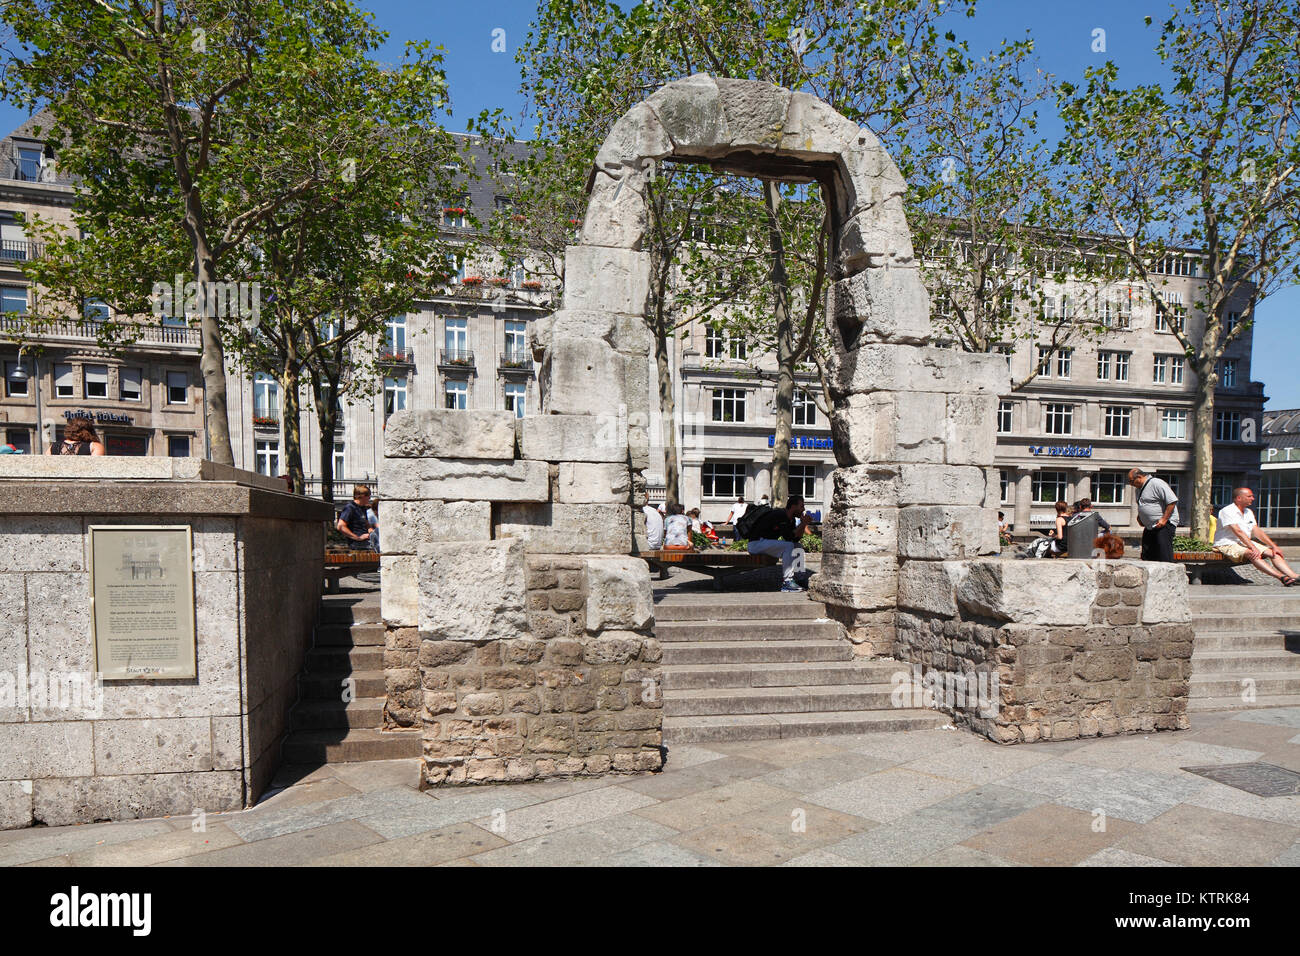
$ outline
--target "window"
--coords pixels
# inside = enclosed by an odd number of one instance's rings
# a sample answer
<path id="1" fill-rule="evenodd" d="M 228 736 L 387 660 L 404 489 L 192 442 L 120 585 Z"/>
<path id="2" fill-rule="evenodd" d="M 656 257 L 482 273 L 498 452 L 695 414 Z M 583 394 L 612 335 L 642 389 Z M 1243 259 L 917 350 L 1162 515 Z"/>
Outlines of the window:
<path id="1" fill-rule="evenodd" d="M 18 362 L 5 362 L 6 393 L 7 397 L 23 397 L 29 395 L 30 386 L 28 379 L 15 379 L 15 374 L 20 366 Z"/>
<path id="2" fill-rule="evenodd" d="M 1124 406 L 1105 406 L 1104 435 L 1112 437 L 1129 437 L 1131 424 L 1132 409 Z"/>
<path id="3" fill-rule="evenodd" d="M 28 429 L 22 428 L 8 428 L 5 434 L 6 442 L 11 445 L 20 452 L 27 454 L 31 454 L 31 433 Z"/>
<path id="4" fill-rule="evenodd" d="M 746 344 L 743 338 L 732 336 L 723 330 L 710 327 L 706 327 L 705 346 L 706 358 L 744 360 L 747 354 Z"/>
<path id="5" fill-rule="evenodd" d="M 1061 471 L 1042 471 L 1034 474 L 1032 482 L 1033 502 L 1052 504 L 1060 500 L 1065 500 L 1068 495 L 1068 473 Z"/>
<path id="6" fill-rule="evenodd" d="M 526 413 L 526 383 L 505 383 L 505 407 L 507 411 L 513 411 L 518 418 L 522 418 Z"/>
<path id="7" fill-rule="evenodd" d="M 257 373 L 254 377 L 253 389 L 254 417 L 273 421 L 278 420 L 279 405 L 278 384 L 272 376 L 266 373 Z"/>
<path id="8" fill-rule="evenodd" d="M 84 365 L 83 369 L 84 381 L 84 396 L 88 398 L 106 398 L 108 393 L 108 370 L 106 365 Z"/>
<path id="9" fill-rule="evenodd" d="M 1113 298 L 1106 299 L 1102 305 L 1101 323 L 1104 327 L 1119 330 L 1126 330 L 1132 327 L 1133 297 L 1132 289 L 1119 291 Z"/>
<path id="10" fill-rule="evenodd" d="M 1179 385 L 1183 384 L 1185 364 L 1185 358 L 1181 356 L 1170 356 L 1169 369 L 1169 376 L 1170 384 Z"/>
<path id="11" fill-rule="evenodd" d="M 1215 411 L 1214 441 L 1240 441 L 1240 434 L 1241 416 L 1239 411 Z"/>
<path id="12" fill-rule="evenodd" d="M 1046 434 L 1068 435 L 1072 433 L 1073 405 L 1050 403 L 1046 405 Z"/>
<path id="13" fill-rule="evenodd" d="M 190 438 L 187 436 L 176 436 L 175 435 L 167 437 L 168 447 L 168 456 L 173 458 L 190 457 Z"/>
<path id="14" fill-rule="evenodd" d="M 1039 363 L 1038 368 L 1038 375 L 1044 377 L 1050 377 L 1051 371 L 1051 351 L 1050 347 L 1044 346 L 1038 346 Z"/>
<path id="15" fill-rule="evenodd" d="M 187 372 L 168 371 L 166 375 L 167 391 L 167 404 L 186 404 L 189 400 L 188 392 L 189 380 Z"/>
<path id="16" fill-rule="evenodd" d="M 1092 492 L 1091 497 L 1095 504 L 1123 504 L 1125 500 L 1125 490 L 1127 486 L 1127 478 L 1125 472 L 1109 472 L 1103 471 L 1094 476 L 1092 484 Z"/>
<path id="17" fill-rule="evenodd" d="M 746 395 L 744 389 L 727 388 L 712 389 L 712 420 L 716 422 L 743 422 L 747 419 L 745 415 Z"/>
<path id="18" fill-rule="evenodd" d="M 1098 351 L 1097 376 L 1098 380 L 1110 380 L 1112 373 L 1113 357 L 1113 353 L 1106 351 Z"/>
<path id="19" fill-rule="evenodd" d="M 385 377 L 384 382 L 384 417 L 385 421 L 396 411 L 405 410 L 407 406 L 407 377 Z"/>
<path id="20" fill-rule="evenodd" d="M 108 305 L 102 299 L 88 299 L 83 300 L 83 317 L 88 321 L 97 322 L 108 322 L 111 318 L 111 311 Z"/>
<path id="21" fill-rule="evenodd" d="M 464 410 L 468 408 L 468 382 L 447 379 L 444 383 L 444 407 L 448 409 Z"/>
<path id="22" fill-rule="evenodd" d="M 23 314 L 27 313 L 27 287 L 3 286 L 0 290 L 0 312 Z"/>
<path id="23" fill-rule="evenodd" d="M 143 370 L 139 368 L 124 367 L 119 370 L 119 392 L 121 401 L 142 401 Z"/>
<path id="24" fill-rule="evenodd" d="M 1062 348 L 1057 351 L 1056 358 L 1056 376 L 1061 379 L 1066 379 L 1070 378 L 1073 348 Z"/>
<path id="25" fill-rule="evenodd" d="M 74 370 L 71 364 L 55 363 L 54 368 L 55 398 L 75 398 Z"/>
<path id="26" fill-rule="evenodd" d="M 1220 383 L 1222 387 L 1228 388 L 1232 388 L 1236 386 L 1237 378 L 1237 360 L 1233 359 L 1224 359 L 1221 364 L 1220 373 Z"/>
<path id="27" fill-rule="evenodd" d="M 795 387 L 793 395 L 792 420 L 793 425 L 810 426 L 816 425 L 816 405 L 811 395 L 802 389 Z"/>
<path id="28" fill-rule="evenodd" d="M 322 342 L 327 342 L 336 337 L 342 332 L 342 326 L 339 320 L 331 315 L 326 315 L 321 318 L 319 335 Z"/>
<path id="29" fill-rule="evenodd" d="M 1130 353 L 1126 352 L 1114 352 L 1115 368 L 1115 380 L 1121 382 L 1127 382 L 1129 379 Z"/>
<path id="30" fill-rule="evenodd" d="M 999 344 L 994 351 L 1004 356 L 1009 371 L 1011 367 L 1011 359 L 1014 349 L 1013 345 L 1007 344 Z"/>
<path id="31" fill-rule="evenodd" d="M 280 445 L 278 441 L 260 441 L 255 441 L 255 466 L 257 473 L 268 476 L 278 476 L 280 472 Z"/>
<path id="32" fill-rule="evenodd" d="M 802 465 L 790 464 L 789 468 L 788 481 L 788 495 L 792 497 L 797 495 L 810 501 L 816 499 L 815 491 L 817 465 Z"/>
<path id="33" fill-rule="evenodd" d="M 997 432 L 1003 434 L 1012 432 L 1013 428 L 1013 413 L 1014 403 L 1009 401 L 999 401 L 997 424 Z"/>
<path id="34" fill-rule="evenodd" d="M 346 466 L 345 442 L 335 442 L 333 446 L 332 463 L 332 471 L 336 480 L 341 476 L 347 475 Z"/>
<path id="35" fill-rule="evenodd" d="M 407 316 L 403 315 L 389 317 L 386 321 L 385 346 L 389 355 L 400 358 L 404 356 L 406 348 Z"/>
<path id="36" fill-rule="evenodd" d="M 1184 380 L 1185 360 L 1184 356 L 1170 355 L 1155 355 L 1153 361 L 1153 384 L 1163 384 L 1182 385 Z"/>
<path id="37" fill-rule="evenodd" d="M 468 359 L 469 354 L 468 343 L 468 320 L 464 318 L 449 318 L 445 320 L 444 345 L 449 360 Z"/>
<path id="38" fill-rule="evenodd" d="M 723 463 L 705 462 L 701 468 L 702 498 L 712 498 L 733 499 L 744 495 L 745 481 L 745 465 L 736 463 Z"/>
<path id="39" fill-rule="evenodd" d="M 505 326 L 505 362 L 523 363 L 529 360 L 527 345 L 526 323 L 521 321 L 506 321 Z"/>
<path id="40" fill-rule="evenodd" d="M 1186 409 L 1161 409 L 1161 430 L 1160 435 L 1161 439 L 1182 440 L 1187 439 L 1187 418 L 1188 414 Z"/>
<path id="41" fill-rule="evenodd" d="M 1261 475 L 1257 513 L 1260 524 L 1269 527 L 1300 527 L 1300 470 L 1269 470 Z"/>
<path id="42" fill-rule="evenodd" d="M 465 228 L 467 224 L 467 220 L 466 215 L 467 211 L 465 206 L 457 205 L 458 206 L 444 208 L 443 215 L 443 225 L 448 227 L 457 228 Z M 465 199 L 457 202 L 466 202 L 469 200 Z"/>
<path id="43" fill-rule="evenodd" d="M 1169 486 L 1175 497 L 1181 498 L 1181 473 L 1163 473 L 1156 475 L 1163 479 Z"/>
<path id="44" fill-rule="evenodd" d="M 16 151 L 18 163 L 18 180 L 34 182 L 39 181 L 42 164 L 42 149 L 35 147 L 18 147 Z"/>
<path id="45" fill-rule="evenodd" d="M 1233 492 L 1237 483 L 1231 475 L 1212 474 L 1211 500 L 1212 507 L 1217 510 L 1225 507 L 1232 502 Z"/>
<path id="46" fill-rule="evenodd" d="M 1004 469 L 999 472 L 1000 492 L 1000 502 L 1004 504 L 1010 503 L 1009 497 L 1009 493 L 1011 485 L 1010 473 Z"/>
<path id="47" fill-rule="evenodd" d="M 1175 254 L 1170 254 L 1151 264 L 1151 273 L 1188 277 L 1192 277 L 1198 275 L 1198 260 L 1191 257 Z"/>
<path id="48" fill-rule="evenodd" d="M 1230 333 L 1240 322 L 1241 320 L 1239 311 L 1231 311 L 1227 313 L 1225 320 L 1224 334 Z"/>
<path id="49" fill-rule="evenodd" d="M 1183 303 L 1181 293 L 1164 292 L 1158 294 L 1172 314 L 1172 318 L 1157 307 L 1155 322 L 1155 332 L 1170 332 L 1174 328 L 1181 332 L 1185 330 L 1186 308 Z"/>

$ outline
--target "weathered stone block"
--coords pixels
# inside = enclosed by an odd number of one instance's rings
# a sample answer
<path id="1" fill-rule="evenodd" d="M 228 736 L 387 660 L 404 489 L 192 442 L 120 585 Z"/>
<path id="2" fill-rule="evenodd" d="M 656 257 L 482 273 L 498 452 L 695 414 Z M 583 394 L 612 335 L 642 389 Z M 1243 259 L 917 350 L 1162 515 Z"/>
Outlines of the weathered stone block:
<path id="1" fill-rule="evenodd" d="M 648 628 L 654 623 L 653 597 L 648 564 L 639 558 L 620 557 L 593 557 L 586 560 L 587 599 L 586 608 L 586 628 L 589 633 L 595 634 L 608 629 L 627 630 L 639 630 Z"/>
<path id="2" fill-rule="evenodd" d="M 996 442 L 996 419 L 998 400 L 996 394 L 984 395 L 953 394 L 948 396 L 944 435 L 947 463 L 951 465 L 970 465 L 985 467 L 993 465 Z M 989 356 L 1001 363 L 1001 357 Z"/>
<path id="3" fill-rule="evenodd" d="M 538 461 L 573 462 L 625 462 L 628 457 L 628 423 L 626 418 L 614 412 L 600 415 L 540 415 L 526 416 L 519 421 L 521 455 L 525 459 Z"/>
<path id="4" fill-rule="evenodd" d="M 629 501 L 631 490 L 631 474 L 628 467 L 622 463 L 560 462 L 557 490 L 557 501 L 563 503 L 612 503 L 625 504 Z"/>
<path id="5" fill-rule="evenodd" d="M 415 627 L 418 622 L 419 592 L 418 585 L 418 563 L 415 555 L 385 555 L 380 557 L 381 589 L 381 615 L 386 624 L 392 627 Z"/>
<path id="6" fill-rule="evenodd" d="M 592 176 L 587 208 L 579 241 L 586 246 L 640 249 L 649 219 L 646 194 L 651 168 L 649 163 L 633 161 L 616 166 L 610 162 L 602 166 L 599 163 Z"/>
<path id="7" fill-rule="evenodd" d="M 819 98 L 807 93 L 795 91 L 790 96 L 781 145 L 782 150 L 797 152 L 811 160 L 836 160 L 844 150 L 855 148 L 860 131 L 858 127 Z"/>
<path id="8" fill-rule="evenodd" d="M 717 81 L 707 74 L 696 74 L 663 86 L 645 101 L 657 117 L 673 144 L 676 152 L 709 157 L 725 152 L 730 140 Z"/>
<path id="9" fill-rule="evenodd" d="M 605 246 L 572 245 L 566 248 L 564 310 L 590 310 L 639 315 L 644 313 L 649 288 L 650 262 L 649 253 Z"/>
<path id="10" fill-rule="evenodd" d="M 598 408 L 617 408 L 621 405 L 627 406 L 629 396 L 625 393 L 626 379 L 625 357 L 599 339 L 557 335 L 543 365 L 544 395 L 544 412 L 558 414 L 584 414 Z"/>
<path id="11" fill-rule="evenodd" d="M 781 144 L 791 97 L 791 91 L 771 84 L 746 80 L 718 78 L 717 83 L 726 128 L 732 148 L 742 148 L 761 151 L 776 150 Z"/>
<path id="12" fill-rule="evenodd" d="M 846 339 L 845 346 L 851 349 L 879 343 L 921 345 L 927 343 L 931 332 L 929 297 L 916 268 L 869 268 L 831 284 L 829 304 L 832 316 Z"/>
<path id="13" fill-rule="evenodd" d="M 491 538 L 491 504 L 487 501 L 412 501 L 390 500 L 383 503 L 382 530 L 382 544 L 385 555 L 414 554 L 420 542 L 486 540 Z"/>
<path id="14" fill-rule="evenodd" d="M 429 457 L 467 459 L 513 459 L 515 446 L 514 415 L 509 411 L 426 409 L 398 411 L 388 418 L 384 431 L 384 456 L 389 457 L 416 458 Z"/>
<path id="15" fill-rule="evenodd" d="M 969 562 L 967 575 L 957 588 L 957 601 L 963 612 L 1022 625 L 1086 625 L 1090 623 L 1090 610 L 1097 591 L 1096 572 L 1086 563 L 1066 559 L 1054 561 L 1016 561 L 986 560 Z"/>
<path id="16" fill-rule="evenodd" d="M 628 554 L 632 548 L 631 525 L 632 510 L 629 506 L 609 504 L 557 504 L 542 505 L 505 504 L 500 507 L 495 536 L 521 538 L 528 553 L 553 554 Z"/>
<path id="17" fill-rule="evenodd" d="M 999 550 L 995 514 L 980 507 L 968 506 L 912 506 L 900 510 L 898 514 L 898 552 L 902 557 L 936 560 L 956 560 L 995 553 Z"/>
<path id="18" fill-rule="evenodd" d="M 815 599 L 829 604 L 861 610 L 885 609 L 894 607 L 896 603 L 898 580 L 897 558 L 824 552 L 819 573 L 813 577 L 810 589 Z"/>
<path id="19" fill-rule="evenodd" d="M 957 616 L 956 591 L 967 572 L 968 564 L 958 561 L 905 561 L 899 569 L 898 607 L 948 618 Z"/>
<path id="20" fill-rule="evenodd" d="M 506 538 L 487 542 L 465 543 L 436 543 L 421 545 L 418 552 L 419 604 L 418 626 L 423 639 L 463 641 L 514 640 L 526 635 L 524 545 L 519 539 Z"/>
<path id="21" fill-rule="evenodd" d="M 823 547 L 826 551 L 853 554 L 896 554 L 898 546 L 898 509 L 893 507 L 877 508 L 842 507 L 831 509 L 822 527 Z"/>
<path id="22" fill-rule="evenodd" d="M 982 506 L 986 492 L 987 476 L 981 468 L 916 463 L 899 465 L 898 500 L 899 505 L 965 505 Z"/>
<path id="23" fill-rule="evenodd" d="M 837 468 L 832 472 L 833 488 L 833 500 L 846 507 L 881 507 L 895 504 L 898 500 L 898 468 L 868 464 Z"/>
<path id="24" fill-rule="evenodd" d="M 1142 567 L 1146 572 L 1146 591 L 1142 609 L 1141 622 L 1145 624 L 1188 623 L 1191 619 L 1186 572 L 1180 565 L 1160 562 L 1142 562 Z"/>
<path id="25" fill-rule="evenodd" d="M 534 461 L 492 461 L 464 459 L 385 458 L 381 465 L 380 483 L 384 486 L 386 496 L 392 499 L 410 500 L 431 499 L 477 501 L 546 501 L 549 497 L 549 475 L 545 464 Z"/>

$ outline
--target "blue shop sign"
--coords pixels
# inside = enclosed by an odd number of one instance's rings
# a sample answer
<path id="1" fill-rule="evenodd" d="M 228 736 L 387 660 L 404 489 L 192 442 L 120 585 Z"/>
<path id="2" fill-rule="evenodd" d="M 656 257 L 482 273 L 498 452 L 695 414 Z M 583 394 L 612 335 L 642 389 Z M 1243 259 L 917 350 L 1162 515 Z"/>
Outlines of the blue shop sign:
<path id="1" fill-rule="evenodd" d="M 1092 456 L 1093 447 L 1089 445 L 1032 446 L 1028 447 L 1030 453 L 1037 456 L 1042 455 L 1061 457 L 1082 458 L 1088 458 Z"/>
<path id="2" fill-rule="evenodd" d="M 791 436 L 790 447 L 794 449 L 821 449 L 828 450 L 833 449 L 833 438 L 826 436 L 816 436 L 801 435 Z M 768 444 L 770 448 L 775 446 L 775 434 L 768 436 Z"/>

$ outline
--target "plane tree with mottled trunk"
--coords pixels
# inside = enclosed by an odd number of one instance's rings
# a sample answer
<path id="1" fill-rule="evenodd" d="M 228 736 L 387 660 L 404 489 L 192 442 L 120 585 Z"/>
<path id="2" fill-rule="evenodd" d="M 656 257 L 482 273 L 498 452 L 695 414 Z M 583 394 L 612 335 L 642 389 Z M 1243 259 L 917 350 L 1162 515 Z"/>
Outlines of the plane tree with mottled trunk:
<path id="1" fill-rule="evenodd" d="M 1156 51 L 1172 76 L 1172 84 L 1123 86 L 1113 62 L 1088 70 L 1082 84 L 1063 86 L 1063 110 L 1068 124 L 1058 154 L 1076 182 L 1081 209 L 1098 232 L 1116 236 L 1111 248 L 1151 298 L 1155 313 L 1185 353 L 1196 375 L 1193 446 L 1194 475 L 1190 518 L 1193 536 L 1208 540 L 1212 495 L 1215 389 L 1219 381 L 1218 364 L 1226 348 L 1252 326 L 1259 301 L 1300 277 L 1300 18 L 1300 4 L 1292 0 L 1191 0 L 1161 25 Z M 1187 318 L 1175 302 L 1164 299 L 1170 262 L 1187 254 L 1198 264 L 1197 297 Z M 1239 313 L 1240 321 L 1229 324 L 1231 312 Z"/>

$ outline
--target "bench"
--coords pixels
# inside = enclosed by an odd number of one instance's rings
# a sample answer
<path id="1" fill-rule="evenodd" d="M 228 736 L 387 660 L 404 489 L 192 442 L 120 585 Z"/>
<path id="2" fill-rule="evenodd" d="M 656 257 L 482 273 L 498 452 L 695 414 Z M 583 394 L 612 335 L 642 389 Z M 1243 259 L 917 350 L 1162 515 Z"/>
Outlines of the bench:
<path id="1" fill-rule="evenodd" d="M 1186 568 L 1191 585 L 1200 585 L 1202 581 L 1202 575 L 1208 569 L 1219 567 L 1233 567 L 1233 563 L 1223 555 L 1215 551 L 1207 552 L 1175 552 L 1173 556 L 1175 562 L 1183 565 Z"/>
<path id="2" fill-rule="evenodd" d="M 667 579 L 670 566 L 684 567 L 712 576 L 714 590 L 721 591 L 723 578 L 754 569 L 779 565 L 779 561 L 775 556 L 735 551 L 686 551 L 662 550 L 642 552 L 639 556 L 660 572 L 660 580 Z"/>
<path id="3" fill-rule="evenodd" d="M 326 552 L 325 557 L 324 575 L 326 586 L 326 593 L 339 593 L 339 581 L 342 576 L 365 572 L 378 571 L 380 567 L 380 556 L 378 552 L 360 550 L 343 552 Z"/>

